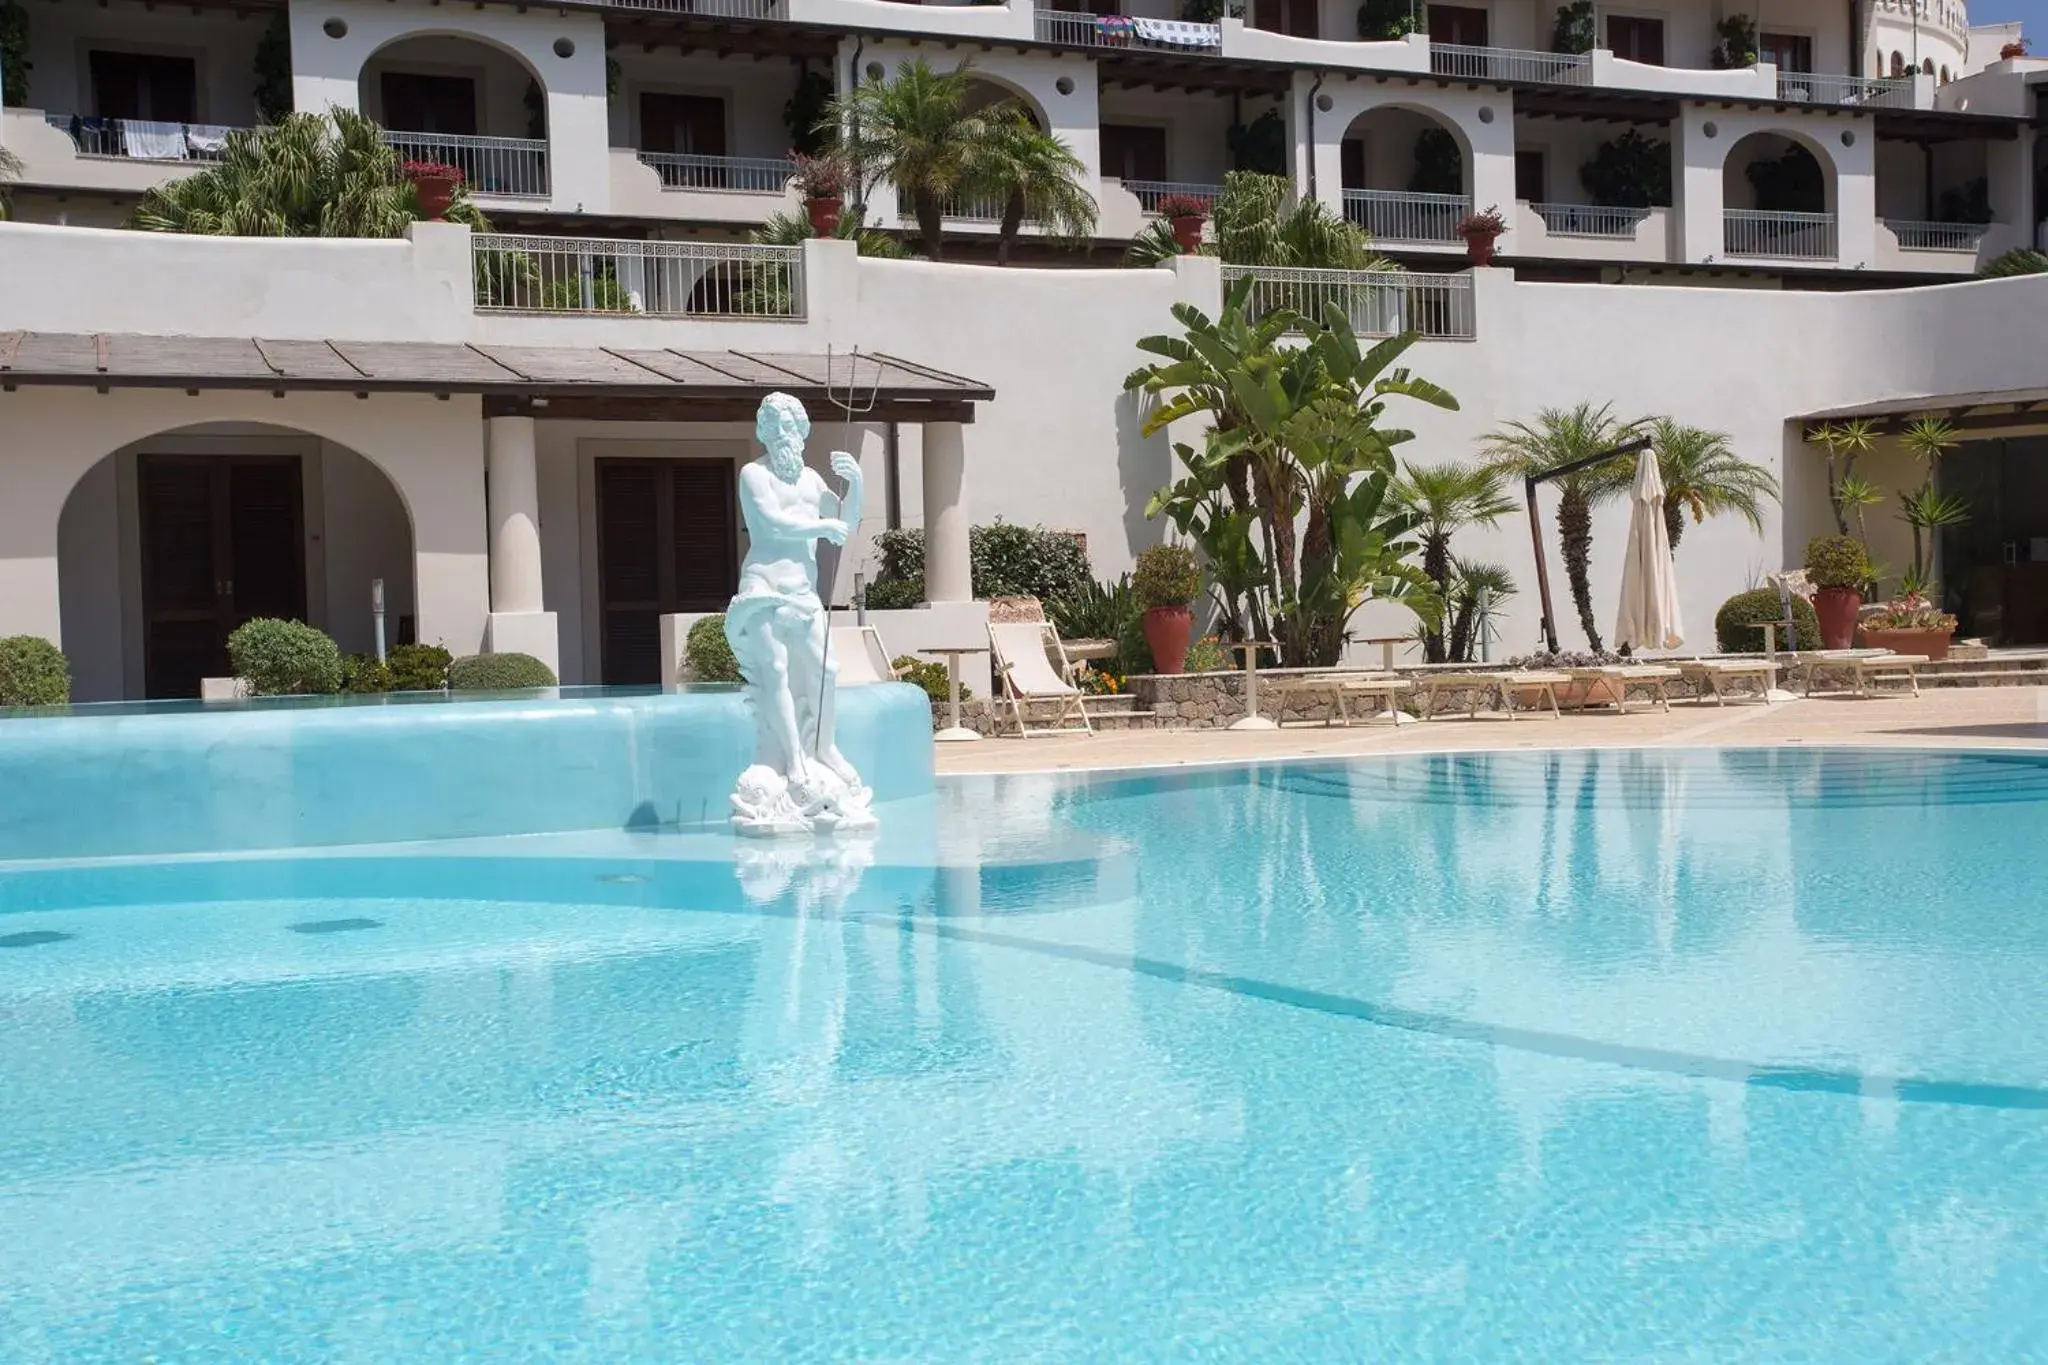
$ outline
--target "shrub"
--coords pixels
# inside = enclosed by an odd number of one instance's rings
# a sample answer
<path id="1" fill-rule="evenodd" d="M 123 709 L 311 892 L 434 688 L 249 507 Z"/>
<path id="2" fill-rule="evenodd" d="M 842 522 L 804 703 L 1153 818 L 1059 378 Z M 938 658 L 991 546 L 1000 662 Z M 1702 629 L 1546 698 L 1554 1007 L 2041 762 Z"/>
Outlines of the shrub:
<path id="1" fill-rule="evenodd" d="M 448 684 L 448 671 L 453 660 L 451 653 L 442 646 L 413 643 L 396 646 L 388 652 L 386 661 L 391 680 L 391 691 L 431 691 L 445 689 Z"/>
<path id="2" fill-rule="evenodd" d="M 894 580 L 871 583 L 866 586 L 865 604 L 869 611 L 908 609 L 920 605 L 925 597 L 922 573 L 915 580 Z"/>
<path id="3" fill-rule="evenodd" d="M 1783 603 L 1777 588 L 1760 588 L 1739 593 L 1725 601 L 1714 618 L 1717 647 L 1725 653 L 1757 653 L 1764 649 L 1764 634 L 1759 625 L 1765 622 L 1783 622 L 1784 616 Z M 1790 597 L 1797 640 L 1778 640 L 1781 649 L 1816 649 L 1820 647 L 1819 625 L 1813 607 L 1807 599 L 1795 593 Z"/>
<path id="4" fill-rule="evenodd" d="M 546 664 L 532 656 L 516 652 L 507 652 L 466 656 L 452 660 L 448 672 L 448 687 L 455 691 L 502 691 L 557 686 L 557 677 Z"/>
<path id="5" fill-rule="evenodd" d="M 1867 553 L 1861 543 L 1848 535 L 1830 534 L 1813 538 L 1807 546 L 1804 567 L 1813 586 L 1818 589 L 1859 589 L 1869 579 L 1871 571 Z"/>
<path id="6" fill-rule="evenodd" d="M 1190 605 L 1200 590 L 1200 578 L 1193 552 L 1179 545 L 1162 544 L 1145 550 L 1138 557 L 1132 578 L 1133 588 L 1141 605 L 1146 609 Z"/>
<path id="7" fill-rule="evenodd" d="M 251 696 L 329 694 L 340 690 L 343 680 L 342 660 L 334 641 L 325 633 L 302 622 L 258 617 L 243 624 L 230 635 L 227 646 L 234 674 L 246 681 Z"/>
<path id="8" fill-rule="evenodd" d="M 369 654 L 352 654 L 342 659 L 342 672 L 341 691 L 352 694 L 380 694 L 392 691 L 392 673 L 388 665 Z"/>
<path id="9" fill-rule="evenodd" d="M 15 707 L 64 705 L 70 700 L 70 682 L 67 660 L 61 651 L 48 641 L 35 636 L 19 635 L 0 639 L 0 706 Z"/>
<path id="10" fill-rule="evenodd" d="M 1231 656 L 1213 635 L 1196 641 L 1190 646 L 1184 665 L 1184 671 L 1190 673 L 1205 673 L 1229 671 L 1233 667 Z"/>
<path id="11" fill-rule="evenodd" d="M 947 665 L 938 662 L 922 660 L 910 655 L 902 655 L 893 660 L 893 668 L 903 670 L 901 681 L 917 686 L 926 692 L 935 707 L 949 701 Z M 963 702 L 971 698 L 970 690 L 963 682 L 959 694 Z"/>
<path id="12" fill-rule="evenodd" d="M 1207 219 L 1211 213 L 1212 201 L 1207 198 L 1193 195 L 1176 193 L 1163 196 L 1158 202 L 1156 212 L 1163 219 L 1194 218 Z"/>
<path id="13" fill-rule="evenodd" d="M 1071 532 L 999 522 L 970 529 L 970 563 L 973 595 L 980 600 L 998 596 L 1034 597 L 1046 602 L 1073 595 L 1092 580 L 1082 537 Z M 924 601 L 925 541 L 922 528 L 900 528 L 880 533 L 873 542 L 882 562 L 878 579 L 869 589 L 869 607 L 908 606 Z M 891 585 L 916 584 L 914 589 Z"/>
<path id="14" fill-rule="evenodd" d="M 684 653 L 684 661 L 691 681 L 710 683 L 735 683 L 743 681 L 742 673 L 725 633 L 725 618 L 721 613 L 699 619 L 687 632 Z"/>

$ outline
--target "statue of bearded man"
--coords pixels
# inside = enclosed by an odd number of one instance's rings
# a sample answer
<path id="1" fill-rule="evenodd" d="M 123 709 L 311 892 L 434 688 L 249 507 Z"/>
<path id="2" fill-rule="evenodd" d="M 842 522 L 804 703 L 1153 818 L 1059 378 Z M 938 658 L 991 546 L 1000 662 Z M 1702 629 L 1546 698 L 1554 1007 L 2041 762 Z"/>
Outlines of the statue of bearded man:
<path id="1" fill-rule="evenodd" d="M 858 462 L 847 452 L 833 452 L 831 468 L 848 486 L 843 499 L 802 458 L 811 423 L 800 401 L 779 391 L 764 398 L 757 412 L 756 434 L 765 454 L 741 468 L 738 492 L 750 543 L 736 593 L 725 614 L 725 632 L 742 672 L 756 724 L 756 754 L 733 796 L 735 830 L 746 835 L 872 828 L 871 794 L 836 746 L 833 721 L 836 666 L 829 660 L 829 617 L 818 591 L 817 542 L 843 545 L 861 516 L 862 476 Z"/>

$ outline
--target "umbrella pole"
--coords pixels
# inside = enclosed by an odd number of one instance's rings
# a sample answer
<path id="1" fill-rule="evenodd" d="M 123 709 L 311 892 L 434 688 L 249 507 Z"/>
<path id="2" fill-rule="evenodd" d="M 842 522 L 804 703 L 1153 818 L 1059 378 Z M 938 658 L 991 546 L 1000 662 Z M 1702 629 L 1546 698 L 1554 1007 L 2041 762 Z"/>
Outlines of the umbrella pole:
<path id="1" fill-rule="evenodd" d="M 1525 479 L 1525 489 L 1541 608 L 1541 627 L 1547 649 L 1552 655 L 1558 652 L 1558 640 L 1554 619 L 1546 561 L 1540 526 L 1540 516 L 1537 499 L 1538 478 L 1532 476 Z"/>

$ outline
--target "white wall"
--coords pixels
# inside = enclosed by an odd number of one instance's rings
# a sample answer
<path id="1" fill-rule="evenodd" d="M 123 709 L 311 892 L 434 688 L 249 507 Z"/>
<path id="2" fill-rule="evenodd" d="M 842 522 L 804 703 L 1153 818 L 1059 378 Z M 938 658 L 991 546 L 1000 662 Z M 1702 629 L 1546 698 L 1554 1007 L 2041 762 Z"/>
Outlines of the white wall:
<path id="1" fill-rule="evenodd" d="M 776 159 L 785 155 L 793 140 L 782 115 L 798 78 L 798 64 L 792 60 L 758 61 L 748 56 L 721 57 L 707 53 L 681 53 L 669 48 L 651 54 L 634 45 L 622 45 L 612 53 L 620 66 L 619 93 L 609 110 L 609 144 L 616 148 L 640 148 L 645 145 L 640 127 L 641 95 L 649 92 L 706 96 L 722 100 L 726 110 L 727 156 Z M 829 77 L 831 63 L 812 61 L 812 68 Z"/>
<path id="2" fill-rule="evenodd" d="M 1740 199 L 1730 199 L 1726 190 L 1731 153 L 1740 163 L 1754 153 L 1755 143 L 1743 148 L 1742 139 L 1760 132 L 1800 141 L 1820 161 L 1828 183 L 1828 209 L 1837 215 L 1837 264 L 1850 268 L 1869 267 L 1876 259 L 1876 138 L 1870 117 L 1842 110 L 1750 109 L 1687 102 L 1676 128 L 1680 159 L 1674 179 L 1674 206 L 1679 210 L 1682 259 L 1693 263 L 1723 259 L 1723 209 L 1749 208 L 1748 187 L 1735 169 Z"/>
<path id="3" fill-rule="evenodd" d="M 9 90 L 9 103 L 65 114 L 95 114 L 87 57 L 91 50 L 148 53 L 192 58 L 197 82 L 198 121 L 245 127 L 255 122 L 253 56 L 267 23 L 267 15 L 245 16 L 222 11 L 72 3 L 22 5 L 29 20 L 29 83 L 25 98 Z"/>

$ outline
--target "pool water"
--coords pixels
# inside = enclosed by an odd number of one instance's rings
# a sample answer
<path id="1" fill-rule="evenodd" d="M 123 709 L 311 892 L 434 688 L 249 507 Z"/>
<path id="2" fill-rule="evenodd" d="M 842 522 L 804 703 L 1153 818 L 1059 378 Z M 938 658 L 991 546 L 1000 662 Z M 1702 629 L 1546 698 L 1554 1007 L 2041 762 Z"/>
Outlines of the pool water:
<path id="1" fill-rule="evenodd" d="M 2048 825 L 2048 761 L 2013 755 L 1793 750 L 1420 756 L 1145 774 L 961 780 L 894 807 L 872 845 L 735 847 L 720 835 L 634 832 L 22 869 L 0 882 L 0 1361 L 825 1360 L 2048 1360 L 2048 900 L 2038 868 Z"/>

